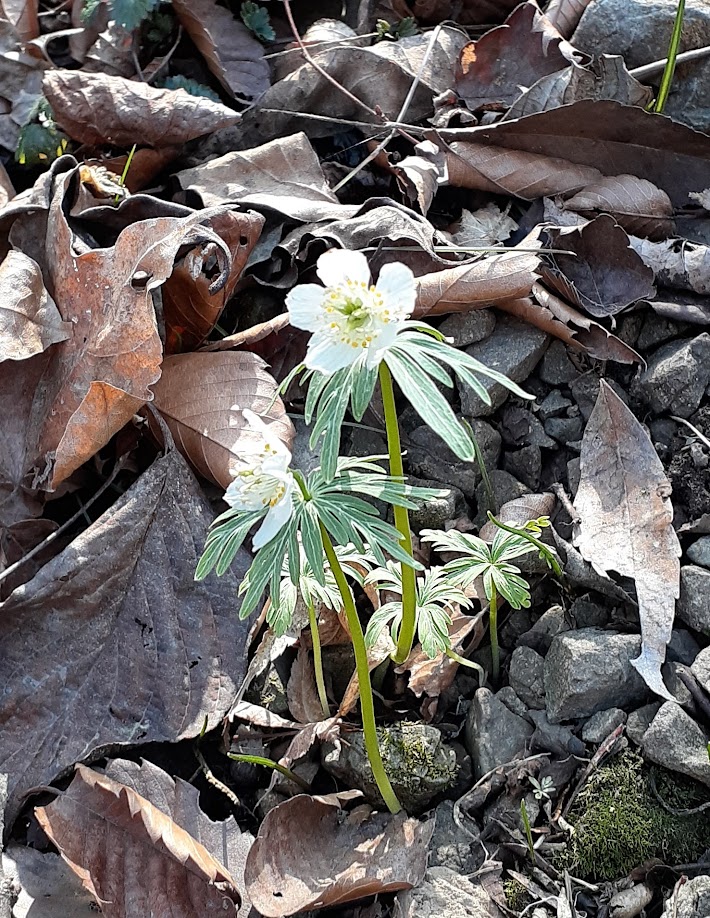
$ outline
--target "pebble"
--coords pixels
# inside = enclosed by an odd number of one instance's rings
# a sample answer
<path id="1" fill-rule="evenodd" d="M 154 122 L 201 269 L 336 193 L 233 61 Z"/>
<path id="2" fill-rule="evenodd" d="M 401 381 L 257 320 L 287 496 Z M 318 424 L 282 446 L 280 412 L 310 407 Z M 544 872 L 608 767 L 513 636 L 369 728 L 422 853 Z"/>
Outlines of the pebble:
<path id="1" fill-rule="evenodd" d="M 692 718 L 676 702 L 664 702 L 643 737 L 643 753 L 653 762 L 665 768 L 686 775 L 710 787 L 710 762 L 708 758 L 707 745 L 710 738 Z"/>
<path id="2" fill-rule="evenodd" d="M 710 913 L 710 875 L 701 875 L 677 884 L 676 889 L 666 902 L 662 918 L 706 918 Z"/>
<path id="3" fill-rule="evenodd" d="M 570 614 L 575 624 L 577 629 L 589 628 L 593 627 L 602 628 L 609 623 L 609 613 L 605 607 L 593 601 L 586 597 L 580 597 L 573 602 L 570 608 Z"/>
<path id="4" fill-rule="evenodd" d="M 429 498 L 419 502 L 419 506 L 415 509 L 409 511 L 410 523 L 416 531 L 426 528 L 439 529 L 444 529 L 447 522 L 467 514 L 468 509 L 463 492 L 457 487 L 437 481 L 430 481 L 409 477 L 408 481 L 412 486 L 436 488 L 443 492 L 441 496 Z"/>
<path id="5" fill-rule="evenodd" d="M 580 374 L 569 358 L 566 347 L 561 340 L 553 340 L 544 356 L 538 372 L 539 378 L 550 385 L 557 386 L 569 384 Z"/>
<path id="6" fill-rule="evenodd" d="M 491 309 L 476 309 L 468 312 L 451 315 L 444 320 L 439 327 L 440 332 L 447 337 L 453 339 L 453 345 L 458 348 L 465 347 L 486 339 L 492 334 L 496 326 L 496 315 Z"/>
<path id="7" fill-rule="evenodd" d="M 697 409 L 710 379 L 710 334 L 702 333 L 694 338 L 672 342 L 661 347 L 650 357 L 647 368 L 633 381 L 630 390 L 633 397 L 648 407 L 657 415 L 668 413 L 685 418 L 690 417 Z"/>
<path id="8" fill-rule="evenodd" d="M 677 616 L 691 628 L 696 631 L 705 634 L 710 634 L 710 570 L 694 565 L 681 566 L 680 577 L 680 595 L 676 609 Z"/>
<path id="9" fill-rule="evenodd" d="M 502 918 L 500 911 L 479 881 L 473 882 L 464 876 L 446 866 L 435 866 L 428 869 L 421 884 L 414 888 L 398 893 L 395 903 L 394 915 L 398 918 L 479 918 Z"/>
<path id="10" fill-rule="evenodd" d="M 539 416 L 543 422 L 549 419 L 560 415 L 573 406 L 572 401 L 565 397 L 558 389 L 554 389 L 546 396 L 540 405 L 538 412 Z"/>
<path id="11" fill-rule="evenodd" d="M 586 743 L 597 744 L 603 742 L 617 727 L 627 722 L 627 714 L 622 710 L 618 708 L 612 707 L 592 715 L 585 725 L 582 731 L 582 738 Z"/>
<path id="12" fill-rule="evenodd" d="M 508 472 L 524 485 L 534 491 L 539 487 L 542 470 L 542 456 L 540 447 L 536 445 L 530 445 L 518 450 L 506 452 L 503 462 L 504 470 Z"/>
<path id="13" fill-rule="evenodd" d="M 473 761 L 474 776 L 478 779 L 493 769 L 514 759 L 525 753 L 533 730 L 529 722 L 513 712 L 488 689 L 482 688 L 476 692 L 468 714 L 465 730 L 466 744 Z"/>
<path id="14" fill-rule="evenodd" d="M 705 691 L 710 694 L 710 646 L 700 651 L 693 663 L 691 667 L 692 674 Z"/>
<path id="15" fill-rule="evenodd" d="M 544 658 L 529 646 L 519 646 L 514 650 L 509 663 L 509 677 L 510 685 L 522 701 L 530 708 L 542 710 L 545 706 L 544 668 Z"/>
<path id="16" fill-rule="evenodd" d="M 577 441 L 582 437 L 584 428 L 584 423 L 581 417 L 554 417 L 548 419 L 544 425 L 545 432 L 553 439 L 564 445 Z"/>
<path id="17" fill-rule="evenodd" d="M 642 746 L 645 734 L 659 710 L 661 706 L 661 702 L 653 702 L 638 709 L 629 714 L 626 726 L 626 734 L 628 738 L 638 746 Z"/>
<path id="18" fill-rule="evenodd" d="M 710 536 L 703 536 L 689 546 L 686 552 L 688 559 L 696 565 L 706 568 L 710 568 Z"/>

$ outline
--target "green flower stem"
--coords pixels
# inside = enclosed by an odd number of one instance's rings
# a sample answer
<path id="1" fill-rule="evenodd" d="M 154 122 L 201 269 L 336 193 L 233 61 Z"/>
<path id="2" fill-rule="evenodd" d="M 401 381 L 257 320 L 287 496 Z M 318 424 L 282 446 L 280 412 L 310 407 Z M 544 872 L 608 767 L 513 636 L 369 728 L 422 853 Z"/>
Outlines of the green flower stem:
<path id="1" fill-rule="evenodd" d="M 521 537 L 529 542 L 538 549 L 540 553 L 547 561 L 549 565 L 558 577 L 562 577 L 563 573 L 562 568 L 549 547 L 535 537 L 525 529 L 507 525 L 494 516 L 489 510 L 487 513 L 489 520 L 499 528 L 510 533 Z"/>
<path id="2" fill-rule="evenodd" d="M 331 540 L 324 526 L 320 522 L 320 529 L 326 556 L 340 592 L 350 631 L 355 657 L 359 686 L 365 747 L 375 780 L 381 795 L 390 811 L 394 814 L 401 810 L 401 806 L 395 794 L 385 770 L 378 741 L 373 698 L 364 636 L 350 587 L 336 554 Z"/>
<path id="3" fill-rule="evenodd" d="M 498 602 L 497 591 L 494 583 L 491 581 L 491 594 L 489 600 L 489 623 L 491 643 L 492 667 L 492 682 L 498 683 L 500 668 L 500 653 L 498 639 L 497 620 Z"/>
<path id="4" fill-rule="evenodd" d="M 390 474 L 394 477 L 404 480 L 404 472 L 398 421 L 391 372 L 383 360 L 379 366 L 379 377 L 382 394 L 388 445 Z M 414 567 L 402 563 L 402 619 L 398 637 L 397 647 L 393 657 L 394 663 L 401 664 L 407 659 L 411 651 L 416 631 L 416 575 Z M 400 545 L 413 559 L 412 537 L 407 508 L 393 507 L 395 525 L 401 536 Z"/>
<path id="5" fill-rule="evenodd" d="M 484 669 L 479 664 L 465 658 L 449 647 L 445 652 L 446 656 L 458 664 L 468 668 L 474 669 L 478 672 L 479 678 L 479 686 L 484 686 L 486 679 L 486 674 Z"/>
<path id="6" fill-rule="evenodd" d="M 308 793 L 311 789 L 310 786 L 306 781 L 296 774 L 290 769 L 269 758 L 256 755 L 244 754 L 228 753 L 228 758 L 237 761 L 266 767 L 278 772 L 296 784 Z"/>
<path id="7" fill-rule="evenodd" d="M 663 113 L 667 101 L 674 75 L 679 48 L 684 16 L 685 0 L 678 0 L 678 4 L 673 29 L 671 36 L 666 64 L 661 79 L 658 96 L 653 106 L 653 111 L 657 113 Z"/>
<path id="8" fill-rule="evenodd" d="M 330 711 L 328 703 L 323 671 L 321 646 L 317 619 L 313 602 L 311 600 L 308 604 L 309 620 L 313 649 L 315 678 L 319 697 L 323 711 L 324 719 L 330 717 Z"/>

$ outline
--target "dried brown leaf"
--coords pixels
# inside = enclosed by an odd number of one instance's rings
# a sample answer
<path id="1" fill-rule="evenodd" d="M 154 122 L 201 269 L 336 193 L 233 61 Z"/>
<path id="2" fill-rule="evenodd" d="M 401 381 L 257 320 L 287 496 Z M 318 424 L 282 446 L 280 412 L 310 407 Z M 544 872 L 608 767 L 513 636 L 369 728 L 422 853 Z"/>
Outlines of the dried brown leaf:
<path id="1" fill-rule="evenodd" d="M 556 507 L 556 497 L 550 493 L 545 492 L 530 494 L 508 501 L 501 507 L 497 515 L 502 522 L 515 526 L 522 526 L 530 520 L 535 520 L 543 516 L 551 517 Z M 500 530 L 490 519 L 481 529 L 479 534 L 482 539 L 491 542 L 495 536 Z M 548 542 L 552 541 L 548 533 L 543 532 L 543 541 Z"/>
<path id="2" fill-rule="evenodd" d="M 258 343 L 278 334 L 289 326 L 289 318 L 288 313 L 283 313 L 271 320 L 254 326 L 214 342 L 203 345 L 200 351 L 211 352 L 236 349 L 253 350 Z"/>
<path id="3" fill-rule="evenodd" d="M 367 814 L 369 808 L 359 808 L 346 816 L 339 808 L 320 799 L 299 795 L 272 809 L 264 820 L 247 859 L 245 875 L 247 890 L 255 908 L 267 918 L 280 918 L 307 909 L 332 907 L 373 895 L 417 886 L 426 871 L 427 846 L 433 830 L 433 822 L 423 823 L 403 815 Z"/>
<path id="4" fill-rule="evenodd" d="M 559 31 L 563 35 L 567 38 L 571 37 L 582 15 L 591 2 L 591 0 L 551 0 L 546 9 L 546 15 Z"/>
<path id="5" fill-rule="evenodd" d="M 1 0 L 0 5 L 0 11 L 5 19 L 9 21 L 21 39 L 26 42 L 38 37 L 40 33 L 38 14 L 38 0 Z"/>
<path id="6" fill-rule="evenodd" d="M 316 687 L 313 665 L 307 651 L 304 646 L 300 646 L 296 659 L 293 664 L 287 686 L 287 696 L 288 706 L 292 716 L 302 724 L 314 724 L 323 719 L 323 711 Z"/>
<path id="7" fill-rule="evenodd" d="M 284 443 L 290 446 L 293 438 L 293 428 L 280 398 L 276 398 L 276 383 L 267 371 L 265 362 L 252 352 L 199 353 L 176 355 L 165 359 L 161 379 L 153 388 L 156 406 L 166 421 L 181 452 L 204 477 L 226 489 L 233 478 L 235 461 L 261 449 L 260 435 L 245 422 L 241 411 L 247 407 L 261 417 Z"/>
<path id="8" fill-rule="evenodd" d="M 252 250 L 257 243 L 264 221 L 262 216 L 250 211 L 246 213 L 231 211 L 216 215 L 210 225 L 225 245 L 222 253 L 215 244 L 190 251 L 176 262 L 171 275 L 163 287 L 162 294 L 165 321 L 166 353 L 173 354 L 194 350 L 208 336 L 233 293 Z M 213 290 L 213 274 L 221 259 L 224 272 L 217 290 Z"/>
<path id="9" fill-rule="evenodd" d="M 598 173 L 575 187 L 568 170 L 597 171 L 607 175 L 630 174 L 646 179 L 666 192 L 675 206 L 687 206 L 689 193 L 707 187 L 707 164 L 710 157 L 710 137 L 666 117 L 612 101 L 585 101 L 491 126 L 439 131 L 441 138 L 449 144 L 459 143 L 458 152 L 467 144 L 497 148 L 488 169 L 495 168 L 495 155 L 501 159 L 503 150 L 515 154 L 511 161 L 520 171 L 517 181 L 508 187 L 502 182 L 499 187 L 529 199 L 548 193 L 535 189 L 522 192 L 534 182 L 525 183 L 525 169 L 534 180 L 548 161 L 547 172 L 551 173 L 550 162 L 564 165 L 568 172 L 561 175 L 567 191 L 579 190 L 599 178 Z M 511 171 L 500 166 L 503 176 Z"/>
<path id="10" fill-rule="evenodd" d="M 679 594 L 681 547 L 672 525 L 673 509 L 670 499 L 671 487 L 651 440 L 639 422 L 612 389 L 602 379 L 597 401 L 584 433 L 581 454 L 581 478 L 574 505 L 581 522 L 575 528 L 575 544 L 583 556 L 600 572 L 614 571 L 635 581 L 641 622 L 642 642 L 641 655 L 632 663 L 652 690 L 668 700 L 674 700 L 663 684 L 661 669 L 672 630 L 676 600 Z"/>
<path id="11" fill-rule="evenodd" d="M 126 918 L 130 915 L 151 914 L 159 918 L 193 918 L 197 911 L 201 916 L 224 914 L 226 904 L 235 916 L 242 899 L 230 874 L 204 847 L 153 804 L 130 788 L 78 764 L 72 783 L 63 795 L 47 806 L 35 809 L 37 819 L 68 864 L 100 905 L 106 918 Z M 150 883 L 140 882 L 143 876 L 150 876 Z"/>
<path id="12" fill-rule="evenodd" d="M 692 242 L 688 240 L 672 238 L 657 243 L 646 239 L 631 237 L 630 242 L 634 249 L 653 272 L 660 285 L 680 290 L 688 290 L 703 296 L 710 295 L 710 246 Z"/>
<path id="13" fill-rule="evenodd" d="M 518 225 L 508 214 L 507 209 L 503 212 L 495 203 L 491 202 L 483 207 L 473 212 L 463 208 L 460 219 L 448 228 L 446 234 L 450 239 L 452 245 L 464 248 L 468 247 L 472 248 L 498 245 L 508 239 L 513 232 L 517 229 Z"/>
<path id="14" fill-rule="evenodd" d="M 609 214 L 602 214 L 579 228 L 549 228 L 547 232 L 551 249 L 568 250 L 573 254 L 551 253 L 545 256 L 540 272 L 543 282 L 581 309 L 598 318 L 616 314 L 638 300 L 655 296 L 654 274 L 630 245 L 628 236 Z"/>
<path id="15" fill-rule="evenodd" d="M 264 48 L 242 22 L 238 21 L 229 11 L 212 0 L 173 0 L 173 7 L 179 20 L 204 58 L 210 70 L 231 95 L 247 99 L 253 99 L 265 92 L 270 86 L 269 66 L 264 57 Z"/>
<path id="16" fill-rule="evenodd" d="M 673 207 L 668 195 L 650 182 L 632 175 L 619 175 L 604 178 L 588 186 L 563 203 L 563 209 L 575 211 L 589 218 L 603 212 L 612 215 L 616 221 L 627 233 L 657 241 L 668 237 L 674 232 Z"/>
<path id="17" fill-rule="evenodd" d="M 454 312 L 464 312 L 500 301 L 528 296 L 536 279 L 540 261 L 535 253 L 519 253 L 512 249 L 510 253 L 496 255 L 468 264 L 460 265 L 417 278 L 417 304 L 414 316 L 436 315 Z"/>
<path id="18" fill-rule="evenodd" d="M 111 144 L 130 148 L 136 142 L 156 148 L 179 145 L 239 122 L 240 114 L 205 97 L 191 95 L 183 90 L 156 89 L 148 84 L 117 77 L 74 70 L 53 70 L 46 74 L 42 85 L 57 122 L 68 135 L 78 142 L 91 145 Z"/>
<path id="19" fill-rule="evenodd" d="M 438 146 L 430 141 L 425 140 L 414 147 L 414 154 L 404 158 L 394 167 L 394 171 L 408 196 L 409 200 L 416 203 L 421 213 L 426 216 L 438 189 L 439 181 L 443 179 L 443 174 L 445 163 L 444 157 Z"/>
<path id="20" fill-rule="evenodd" d="M 24 793 L 34 785 L 45 784 L 105 746 L 157 741 L 170 742 L 199 735 L 207 718 L 209 730 L 217 724 L 232 703 L 245 672 L 244 647 L 248 626 L 237 617 L 237 587 L 250 562 L 246 551 L 239 552 L 234 567 L 223 577 L 195 583 L 193 573 L 213 515 L 182 457 L 174 449 L 151 466 L 118 502 L 0 606 L 0 682 L 6 690 L 0 697 L 0 770 L 7 773 L 11 798 L 8 820 L 16 815 Z"/>
<path id="21" fill-rule="evenodd" d="M 62 321 L 59 311 L 44 286 L 41 271 L 37 263 L 19 251 L 11 250 L 0 265 L 0 360 L 22 360 L 42 352 L 51 345 L 68 339 L 71 335 L 71 325 Z"/>
<path id="22" fill-rule="evenodd" d="M 523 2 L 509 15 L 504 24 L 485 33 L 481 38 L 466 45 L 461 52 L 455 77 L 454 88 L 471 110 L 496 103 L 509 105 L 520 95 L 521 89 L 527 89 L 543 76 L 559 71 L 581 57 L 560 34 L 535 3 Z"/>
<path id="23" fill-rule="evenodd" d="M 0 164 L 0 209 L 5 207 L 15 195 L 15 190 L 4 166 L 5 165 Z"/>
<path id="24" fill-rule="evenodd" d="M 613 100 L 620 103 L 645 107 L 652 99 L 652 90 L 642 84 L 627 70 L 623 57 L 616 55 L 601 55 L 586 65 L 573 64 L 563 70 L 542 77 L 514 101 L 502 120 L 508 121 L 583 100 Z"/>

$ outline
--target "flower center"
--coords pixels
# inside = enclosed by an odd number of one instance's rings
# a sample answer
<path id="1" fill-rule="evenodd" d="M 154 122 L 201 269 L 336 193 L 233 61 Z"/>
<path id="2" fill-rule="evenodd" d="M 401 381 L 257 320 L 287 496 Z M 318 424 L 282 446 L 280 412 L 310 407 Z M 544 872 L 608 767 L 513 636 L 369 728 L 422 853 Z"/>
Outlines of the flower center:
<path id="1" fill-rule="evenodd" d="M 389 310 L 385 309 L 383 298 L 374 285 L 369 286 L 364 282 L 357 282 L 347 279 L 345 283 L 334 287 L 328 288 L 323 302 L 323 306 L 332 331 L 341 341 L 354 347 L 367 347 L 372 341 L 378 325 L 387 325 L 391 320 Z"/>
<path id="2" fill-rule="evenodd" d="M 251 497 L 255 502 L 259 502 L 265 507 L 273 507 L 283 498 L 286 488 L 282 480 L 268 473 L 264 473 L 260 467 L 254 469 L 247 469 L 237 472 L 236 477 L 240 477 L 242 484 L 242 495 L 247 499 Z"/>

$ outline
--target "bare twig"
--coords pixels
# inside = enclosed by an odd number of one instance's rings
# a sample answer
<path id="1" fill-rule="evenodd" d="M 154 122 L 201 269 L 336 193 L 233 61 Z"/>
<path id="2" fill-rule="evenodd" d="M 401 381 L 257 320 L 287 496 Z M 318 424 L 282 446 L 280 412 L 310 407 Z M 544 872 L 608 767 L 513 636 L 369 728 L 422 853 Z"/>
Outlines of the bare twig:
<path id="1" fill-rule="evenodd" d="M 209 767 L 202 753 L 197 744 L 194 747 L 194 752 L 206 780 L 214 787 L 225 795 L 236 808 L 241 806 L 240 800 L 235 793 L 215 776 Z"/>
<path id="2" fill-rule="evenodd" d="M 593 772 L 607 755 L 611 753 L 624 731 L 625 725 L 623 724 L 618 727 L 601 743 L 572 792 L 566 803 L 562 812 L 563 817 L 567 815 L 575 799 Z M 558 818 L 558 814 L 556 814 L 553 821 Z"/>
<path id="3" fill-rule="evenodd" d="M 632 76 L 639 80 L 662 73 L 669 59 L 665 58 L 633 69 L 629 71 Z M 678 54 L 676 58 L 676 64 L 688 62 L 710 56 L 710 46 L 706 46 L 699 48 L 686 51 Z"/>
<path id="4" fill-rule="evenodd" d="M 582 520 L 573 505 L 563 486 L 558 481 L 550 486 L 550 490 L 554 493 L 562 507 L 569 514 L 572 524 L 577 524 Z"/>

